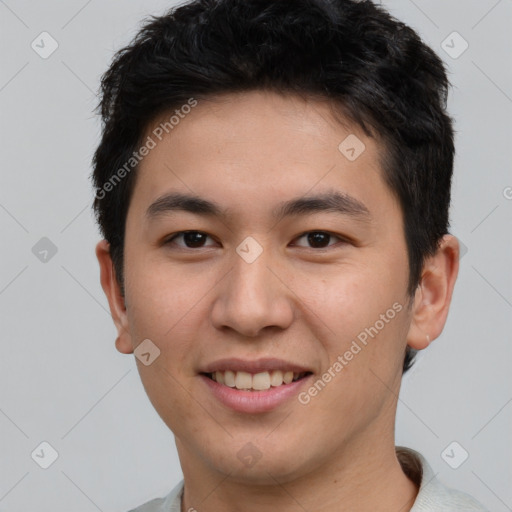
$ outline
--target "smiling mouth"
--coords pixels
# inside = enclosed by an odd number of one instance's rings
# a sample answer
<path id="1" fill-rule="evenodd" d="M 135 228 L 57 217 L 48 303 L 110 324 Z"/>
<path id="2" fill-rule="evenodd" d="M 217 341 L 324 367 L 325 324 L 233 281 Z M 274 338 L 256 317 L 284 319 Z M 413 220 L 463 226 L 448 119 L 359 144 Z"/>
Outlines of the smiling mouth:
<path id="1" fill-rule="evenodd" d="M 306 372 L 296 373 L 289 371 L 284 372 L 280 370 L 266 371 L 255 374 L 242 371 L 235 371 L 228 370 L 224 371 L 218 371 L 211 373 L 201 373 L 219 384 L 239 390 L 250 391 L 265 391 L 275 387 L 285 386 L 291 383 L 302 379 L 312 374 L 312 372 Z"/>

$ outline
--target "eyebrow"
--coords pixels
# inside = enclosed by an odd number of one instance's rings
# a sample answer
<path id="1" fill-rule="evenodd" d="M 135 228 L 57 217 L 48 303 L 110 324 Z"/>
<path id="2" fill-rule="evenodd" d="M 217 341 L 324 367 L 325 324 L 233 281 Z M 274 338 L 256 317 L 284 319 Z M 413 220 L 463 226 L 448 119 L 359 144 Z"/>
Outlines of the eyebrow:
<path id="1" fill-rule="evenodd" d="M 347 215 L 361 221 L 368 222 L 372 220 L 370 212 L 366 206 L 357 199 L 347 194 L 332 190 L 316 195 L 298 197 L 279 204 L 277 208 L 273 210 L 273 216 L 279 221 L 286 217 L 295 216 L 302 216 L 313 213 L 322 212 L 332 212 Z M 232 210 L 223 208 L 215 202 L 194 195 L 179 193 L 168 193 L 155 200 L 147 209 L 146 216 L 149 220 L 176 211 L 183 211 L 206 217 L 217 217 L 225 219 L 234 214 Z"/>

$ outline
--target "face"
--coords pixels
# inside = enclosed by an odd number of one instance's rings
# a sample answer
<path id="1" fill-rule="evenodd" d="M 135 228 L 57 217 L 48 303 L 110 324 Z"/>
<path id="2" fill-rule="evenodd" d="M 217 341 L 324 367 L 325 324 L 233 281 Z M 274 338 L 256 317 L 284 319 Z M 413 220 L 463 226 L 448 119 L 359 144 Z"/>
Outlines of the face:
<path id="1" fill-rule="evenodd" d="M 272 475 L 284 482 L 320 467 L 336 466 L 339 454 L 374 447 L 392 433 L 406 340 L 411 320 L 407 306 L 408 264 L 402 216 L 398 202 L 383 180 L 378 143 L 353 126 L 335 121 L 327 104 L 272 93 L 250 92 L 200 102 L 168 132 L 153 131 L 172 114 L 157 119 L 147 133 L 157 144 L 141 162 L 126 221 L 124 330 L 117 348 L 129 353 L 146 339 L 161 352 L 150 365 L 137 362 L 143 385 L 158 414 L 174 433 L 182 465 L 227 474 L 241 481 L 262 482 Z M 231 387 L 233 376 L 238 387 L 268 387 L 270 378 L 282 383 L 290 370 L 307 376 L 263 391 L 238 390 Z M 176 200 L 176 194 L 192 196 L 213 204 Z M 227 372 L 214 375 L 221 383 L 204 374 L 218 370 Z"/>

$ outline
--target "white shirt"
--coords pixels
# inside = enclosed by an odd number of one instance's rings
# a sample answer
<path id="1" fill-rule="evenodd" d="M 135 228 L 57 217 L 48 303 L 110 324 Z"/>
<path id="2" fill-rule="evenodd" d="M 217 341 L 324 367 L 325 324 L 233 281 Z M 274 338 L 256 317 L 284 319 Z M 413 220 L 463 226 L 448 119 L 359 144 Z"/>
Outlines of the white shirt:
<path id="1" fill-rule="evenodd" d="M 436 478 L 432 469 L 424 457 L 419 453 L 409 448 L 397 447 L 397 454 L 404 471 L 411 479 L 419 483 L 419 491 L 413 506 L 409 512 L 489 512 L 482 505 L 466 493 L 446 487 Z M 184 480 L 182 480 L 164 497 L 154 499 L 128 512 L 181 512 L 181 502 L 184 486 Z"/>

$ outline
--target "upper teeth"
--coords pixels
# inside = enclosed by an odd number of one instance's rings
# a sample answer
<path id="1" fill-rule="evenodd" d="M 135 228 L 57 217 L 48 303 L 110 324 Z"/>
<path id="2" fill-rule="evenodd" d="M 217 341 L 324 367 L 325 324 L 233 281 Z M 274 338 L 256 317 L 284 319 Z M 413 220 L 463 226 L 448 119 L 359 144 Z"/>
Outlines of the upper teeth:
<path id="1" fill-rule="evenodd" d="M 226 369 L 226 371 L 217 371 L 211 374 L 212 379 L 219 383 L 233 388 L 234 387 L 241 390 L 243 389 L 266 390 L 283 384 L 288 384 L 297 379 L 305 375 L 305 373 L 295 373 L 292 371 L 283 372 L 279 370 L 261 372 L 253 375 L 247 372 L 241 371 L 234 372 Z"/>

